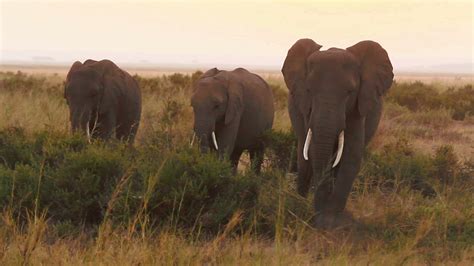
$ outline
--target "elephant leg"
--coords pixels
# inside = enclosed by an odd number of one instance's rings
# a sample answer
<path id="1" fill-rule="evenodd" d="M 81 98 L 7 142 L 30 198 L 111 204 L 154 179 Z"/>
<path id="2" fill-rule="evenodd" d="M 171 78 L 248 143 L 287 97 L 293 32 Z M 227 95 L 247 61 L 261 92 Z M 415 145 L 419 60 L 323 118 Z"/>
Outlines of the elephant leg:
<path id="1" fill-rule="evenodd" d="M 130 131 L 130 127 L 126 125 L 122 124 L 119 123 L 116 128 L 116 135 L 117 139 L 122 140 L 128 140 L 129 133 Z"/>
<path id="2" fill-rule="evenodd" d="M 97 136 L 101 139 L 106 140 L 111 138 L 116 132 L 117 123 L 116 122 L 116 118 L 114 114 L 108 113 L 103 114 L 99 115 L 97 122 Z"/>
<path id="3" fill-rule="evenodd" d="M 305 123 L 304 118 L 296 107 L 291 97 L 290 99 L 288 108 L 293 129 L 298 139 L 297 148 L 297 191 L 300 196 L 306 197 L 310 188 L 311 184 L 312 176 L 312 168 L 310 162 L 305 160 L 303 156 L 303 149 L 305 141 L 306 136 L 305 127 Z"/>
<path id="4" fill-rule="evenodd" d="M 243 149 L 236 149 L 238 148 L 234 149 L 230 156 L 231 166 L 232 164 L 232 166 L 234 176 L 237 172 L 237 167 L 241 156 L 243 152 Z"/>
<path id="5" fill-rule="evenodd" d="M 259 175 L 261 171 L 261 166 L 263 162 L 264 156 L 264 147 L 259 147 L 250 151 L 249 150 L 252 169 L 254 169 L 255 173 Z"/>
<path id="6" fill-rule="evenodd" d="M 298 142 L 297 155 L 297 166 L 298 170 L 297 179 L 297 190 L 298 194 L 304 197 L 306 197 L 310 188 L 311 184 L 312 176 L 312 168 L 310 162 L 305 160 L 303 156 L 303 152 L 304 140 L 299 140 Z"/>
<path id="7" fill-rule="evenodd" d="M 134 124 L 119 124 L 117 127 L 116 131 L 116 135 L 117 139 L 126 141 L 130 144 L 132 144 L 135 138 L 137 131 L 139 122 L 135 122 Z"/>

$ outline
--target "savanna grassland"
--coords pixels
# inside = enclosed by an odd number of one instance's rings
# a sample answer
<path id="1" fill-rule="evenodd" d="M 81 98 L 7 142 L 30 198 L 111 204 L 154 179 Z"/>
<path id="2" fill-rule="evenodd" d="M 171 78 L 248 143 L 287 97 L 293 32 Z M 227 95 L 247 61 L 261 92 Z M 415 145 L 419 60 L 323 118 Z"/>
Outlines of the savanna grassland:
<path id="1" fill-rule="evenodd" d="M 287 90 L 280 75 L 264 75 L 273 89 L 276 108 L 274 129 L 263 138 L 268 146 L 263 174 L 258 176 L 248 169 L 248 158 L 243 158 L 238 173 L 235 177 L 228 162 L 219 160 L 212 154 L 200 155 L 196 148 L 190 146 L 193 118 L 189 100 L 194 82 L 200 73 L 135 76 L 142 90 L 143 102 L 142 120 L 134 149 L 116 141 L 87 143 L 83 135 L 70 135 L 67 106 L 63 97 L 64 74 L 27 74 L 20 72 L 0 72 L 0 265 L 32 264 L 74 265 L 225 264 L 243 265 L 374 264 L 451 264 L 472 265 L 474 258 L 474 94 L 472 78 L 462 82 L 396 81 L 386 98 L 384 113 L 377 135 L 368 148 L 359 177 L 354 185 L 347 207 L 357 221 L 352 227 L 323 231 L 311 227 L 313 213 L 310 198 L 304 199 L 295 194 L 293 169 L 294 141 L 286 108 Z"/>

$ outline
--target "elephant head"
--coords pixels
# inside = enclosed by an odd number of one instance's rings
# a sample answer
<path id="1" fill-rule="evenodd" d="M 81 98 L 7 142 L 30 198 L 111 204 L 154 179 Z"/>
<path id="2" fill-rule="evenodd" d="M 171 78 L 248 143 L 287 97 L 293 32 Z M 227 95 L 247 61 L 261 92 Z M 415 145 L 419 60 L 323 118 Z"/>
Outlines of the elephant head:
<path id="1" fill-rule="evenodd" d="M 104 72 L 100 69 L 95 68 L 90 64 L 96 61 L 88 60 L 83 64 L 77 61 L 73 64 L 67 76 L 65 86 L 64 95 L 70 110 L 70 118 L 72 131 L 75 132 L 80 131 L 86 134 L 90 138 L 96 125 L 89 122 L 97 117 L 102 96 L 104 92 Z"/>
<path id="2" fill-rule="evenodd" d="M 194 93 L 191 99 L 191 104 L 194 111 L 194 130 L 196 135 L 200 141 L 202 151 L 206 152 L 209 148 L 217 150 L 221 153 L 223 149 L 226 145 L 218 143 L 216 135 L 216 127 L 227 127 L 239 122 L 242 111 L 242 88 L 240 83 L 227 71 L 221 71 L 216 68 L 213 68 L 204 73 L 195 84 Z"/>
<path id="3" fill-rule="evenodd" d="M 320 51 L 321 46 L 308 39 L 303 39 L 296 42 L 289 51 L 282 70 L 287 85 L 292 95 L 293 102 L 305 119 L 306 139 L 303 151 L 305 160 L 311 159 L 313 174 L 319 177 L 330 166 L 335 167 L 339 162 L 343 151 L 344 135 L 347 119 L 355 115 L 363 117 L 370 113 L 381 100 L 381 96 L 386 92 L 391 85 L 393 78 L 393 69 L 387 53 L 378 43 L 371 41 L 363 41 L 344 50 L 335 48 L 324 51 Z"/>

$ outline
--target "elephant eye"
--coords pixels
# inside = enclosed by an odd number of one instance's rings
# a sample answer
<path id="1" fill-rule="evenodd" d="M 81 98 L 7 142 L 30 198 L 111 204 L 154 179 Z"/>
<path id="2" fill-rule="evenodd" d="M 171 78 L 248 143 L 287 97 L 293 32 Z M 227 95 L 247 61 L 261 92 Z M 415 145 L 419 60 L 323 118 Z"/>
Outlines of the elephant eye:
<path id="1" fill-rule="evenodd" d="M 219 104 L 215 104 L 213 108 L 216 110 L 219 108 Z"/>

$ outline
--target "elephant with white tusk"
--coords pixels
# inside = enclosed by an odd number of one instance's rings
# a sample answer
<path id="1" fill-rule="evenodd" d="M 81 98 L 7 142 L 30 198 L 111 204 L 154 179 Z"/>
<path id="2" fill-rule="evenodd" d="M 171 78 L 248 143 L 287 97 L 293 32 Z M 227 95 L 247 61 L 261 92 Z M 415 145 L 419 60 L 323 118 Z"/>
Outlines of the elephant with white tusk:
<path id="1" fill-rule="evenodd" d="M 314 205 L 317 214 L 315 222 L 318 227 L 329 227 L 338 226 L 343 219 L 343 213 L 353 182 L 359 171 L 364 149 L 376 131 L 381 116 L 383 96 L 391 86 L 393 79 L 393 68 L 387 53 L 378 43 L 371 41 L 363 41 L 346 49 L 331 48 L 320 52 L 322 46 L 309 39 L 299 39 L 289 50 L 282 69 L 286 85 L 289 89 L 289 112 L 293 128 L 298 139 L 298 167 L 297 188 L 300 195 L 306 196 L 313 180 L 315 187 Z"/>
<path id="2" fill-rule="evenodd" d="M 206 152 L 210 149 L 217 151 L 220 156 L 229 156 L 235 172 L 240 156 L 244 150 L 249 150 L 252 165 L 258 174 L 263 160 L 264 146 L 262 139 L 264 132 L 272 127 L 274 114 L 273 96 L 270 87 L 261 77 L 242 68 L 238 68 L 232 71 L 225 71 L 214 68 L 204 73 L 195 84 L 195 91 L 191 100 L 194 113 L 194 130 L 197 138 L 200 142 L 201 151 Z"/>

